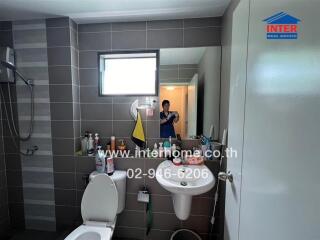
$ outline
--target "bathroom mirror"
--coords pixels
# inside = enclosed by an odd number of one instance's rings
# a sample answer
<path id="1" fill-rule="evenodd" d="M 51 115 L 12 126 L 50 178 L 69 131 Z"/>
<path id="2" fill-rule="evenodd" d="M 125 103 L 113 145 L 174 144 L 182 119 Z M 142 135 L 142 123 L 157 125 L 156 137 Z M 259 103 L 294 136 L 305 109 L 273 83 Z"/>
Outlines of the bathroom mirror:
<path id="1" fill-rule="evenodd" d="M 203 134 L 208 137 L 218 138 L 220 99 L 220 76 L 221 54 L 221 47 L 216 47 L 178 48 L 160 50 L 160 62 L 159 73 L 160 87 L 159 91 L 160 111 L 160 136 L 166 138 L 170 136 L 175 138 L 178 134 L 183 138 L 191 138 Z"/>
<path id="2" fill-rule="evenodd" d="M 153 96 L 158 95 L 158 76 L 159 54 L 159 50 L 147 50 L 145 51 L 136 51 L 100 53 L 98 54 L 99 64 L 99 92 L 100 96 L 112 96 L 116 95 L 135 96 Z"/>

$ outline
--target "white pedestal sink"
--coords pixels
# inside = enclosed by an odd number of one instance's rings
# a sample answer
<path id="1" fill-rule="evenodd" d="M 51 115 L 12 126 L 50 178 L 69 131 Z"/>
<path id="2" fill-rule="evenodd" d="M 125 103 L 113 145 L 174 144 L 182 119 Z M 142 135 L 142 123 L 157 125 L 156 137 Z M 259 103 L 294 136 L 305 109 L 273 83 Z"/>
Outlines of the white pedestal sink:
<path id="1" fill-rule="evenodd" d="M 192 196 L 202 194 L 212 189 L 215 184 L 215 179 L 211 171 L 204 165 L 195 166 L 191 165 L 184 165 L 178 166 L 174 165 L 171 161 L 167 160 L 160 163 L 156 171 L 156 178 L 161 186 L 172 194 L 173 204 L 175 212 L 177 216 L 180 220 L 185 220 L 189 217 L 191 208 L 192 200 Z"/>

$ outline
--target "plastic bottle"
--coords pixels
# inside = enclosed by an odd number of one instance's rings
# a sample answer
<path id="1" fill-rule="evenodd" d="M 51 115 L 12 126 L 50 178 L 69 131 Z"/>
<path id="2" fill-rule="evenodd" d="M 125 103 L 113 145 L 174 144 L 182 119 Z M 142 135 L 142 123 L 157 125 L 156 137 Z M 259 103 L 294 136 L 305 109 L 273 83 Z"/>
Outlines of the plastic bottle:
<path id="1" fill-rule="evenodd" d="M 116 143 L 115 136 L 111 136 L 111 150 L 112 152 L 116 150 Z"/>
<path id="2" fill-rule="evenodd" d="M 105 163 L 106 161 L 105 167 L 105 171 L 108 175 L 112 175 L 113 174 L 115 169 L 114 168 L 114 164 L 113 159 L 112 157 L 108 157 L 107 159 L 106 157 Z"/>
<path id="3" fill-rule="evenodd" d="M 161 142 L 159 142 L 159 150 L 158 148 L 159 153 L 159 157 L 162 158 L 164 157 L 164 152 L 163 143 Z"/>
<path id="4" fill-rule="evenodd" d="M 95 133 L 94 142 L 94 148 L 97 152 L 98 151 L 98 147 L 101 146 L 100 138 L 98 133 Z"/>
<path id="5" fill-rule="evenodd" d="M 88 156 L 93 156 L 94 154 L 94 138 L 93 140 L 92 135 L 93 134 L 89 133 L 88 146 Z"/>
<path id="6" fill-rule="evenodd" d="M 105 155 L 103 150 L 101 150 L 101 146 L 99 146 L 98 149 L 95 159 L 96 165 L 96 171 L 100 173 L 103 173 L 105 170 Z"/>
<path id="7" fill-rule="evenodd" d="M 88 136 L 86 135 L 82 138 L 81 143 L 81 147 L 82 155 L 87 155 L 88 147 L 87 149 L 88 145 Z"/>

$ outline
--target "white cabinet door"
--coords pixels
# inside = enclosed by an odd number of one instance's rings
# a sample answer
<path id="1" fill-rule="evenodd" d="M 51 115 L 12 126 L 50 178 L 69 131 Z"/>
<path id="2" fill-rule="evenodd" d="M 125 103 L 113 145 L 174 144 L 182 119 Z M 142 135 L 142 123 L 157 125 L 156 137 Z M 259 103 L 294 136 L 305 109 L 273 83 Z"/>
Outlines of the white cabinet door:
<path id="1" fill-rule="evenodd" d="M 227 240 L 238 240 L 239 219 L 240 203 L 241 180 L 243 137 L 244 116 L 245 108 L 245 98 L 246 76 L 248 27 L 249 15 L 249 0 L 242 0 L 233 13 L 232 34 L 231 59 L 230 84 L 229 114 L 228 135 L 228 146 L 237 152 L 237 156 L 229 157 L 227 161 L 227 168 L 233 175 L 234 179 L 233 183 L 227 182 L 226 185 L 226 197 L 224 238 Z"/>
<path id="2" fill-rule="evenodd" d="M 320 235 L 320 106 L 320 35 L 319 18 L 320 0 L 251 0 L 248 49 L 248 66 L 246 96 L 241 198 L 239 240 L 320 240 Z M 298 40 L 266 40 L 266 25 L 263 20 L 280 12 L 285 12 L 300 20 Z"/>

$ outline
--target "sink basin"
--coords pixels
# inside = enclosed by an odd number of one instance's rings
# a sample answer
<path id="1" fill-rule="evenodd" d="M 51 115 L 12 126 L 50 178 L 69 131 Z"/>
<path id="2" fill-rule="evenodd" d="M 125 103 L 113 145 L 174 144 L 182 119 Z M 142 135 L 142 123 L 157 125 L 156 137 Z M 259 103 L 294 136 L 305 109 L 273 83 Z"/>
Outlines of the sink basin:
<path id="1" fill-rule="evenodd" d="M 156 171 L 156 178 L 161 186 L 172 194 L 174 209 L 177 216 L 180 220 L 185 220 L 189 217 L 191 208 L 192 200 L 192 196 L 202 194 L 209 191 L 214 187 L 215 183 L 215 179 L 211 171 L 204 165 L 194 166 L 188 165 L 186 166 L 182 165 L 178 166 L 174 165 L 171 161 L 167 160 L 160 163 Z"/>

